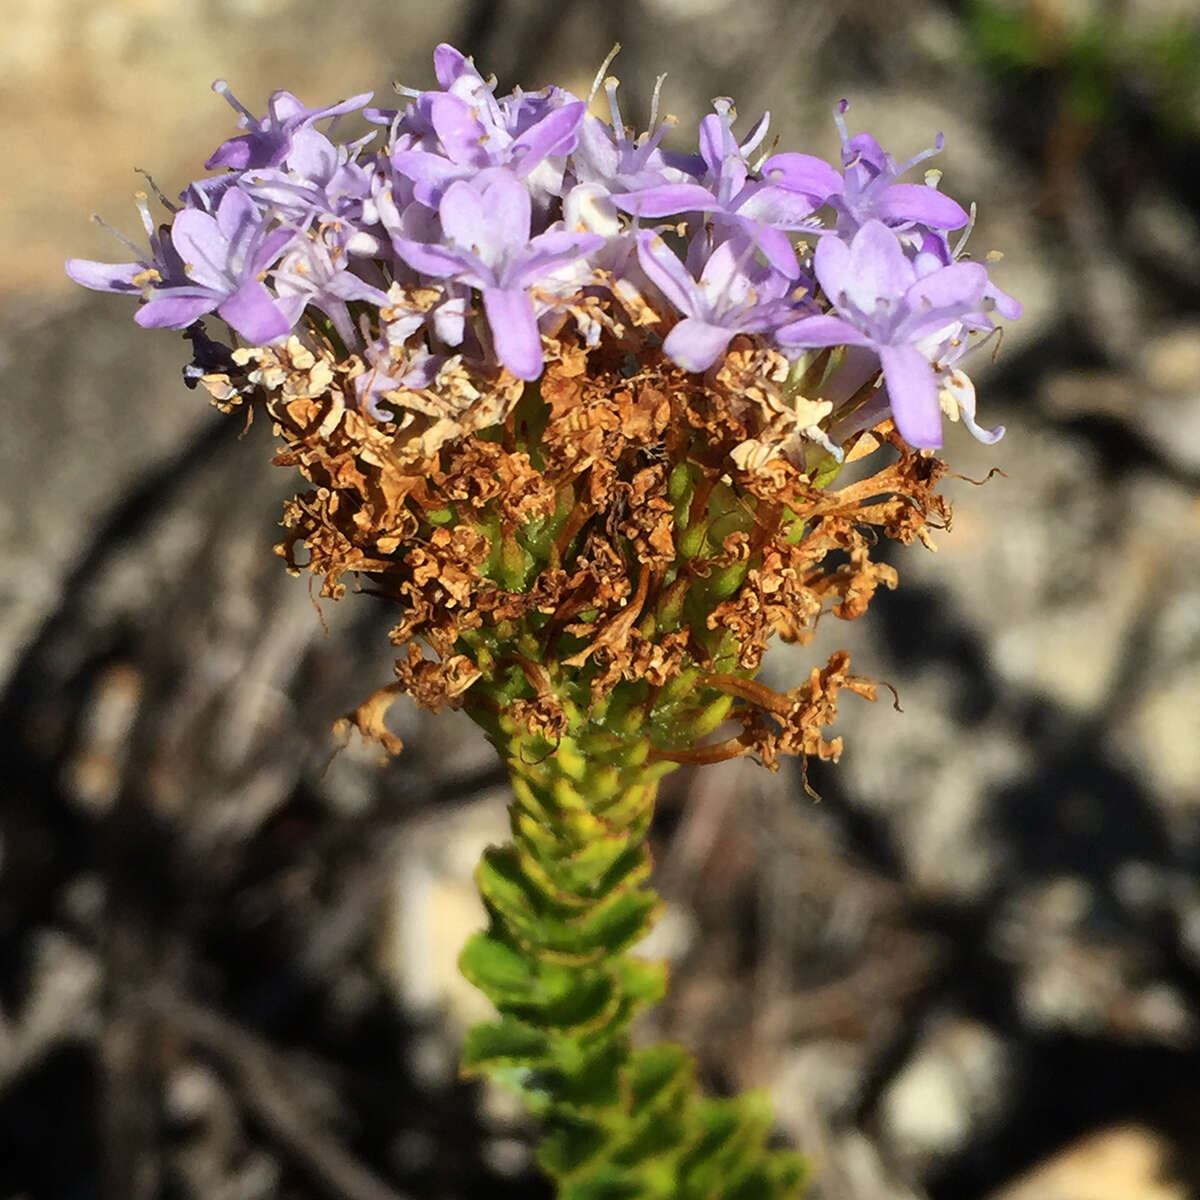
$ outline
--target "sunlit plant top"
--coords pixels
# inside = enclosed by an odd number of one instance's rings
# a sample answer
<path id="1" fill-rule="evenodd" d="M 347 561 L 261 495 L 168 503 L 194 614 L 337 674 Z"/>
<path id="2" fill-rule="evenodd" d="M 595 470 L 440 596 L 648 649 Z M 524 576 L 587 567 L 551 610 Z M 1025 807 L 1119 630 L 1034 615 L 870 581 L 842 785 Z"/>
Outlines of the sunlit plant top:
<path id="1" fill-rule="evenodd" d="M 501 96 L 464 56 L 444 45 L 435 51 L 436 90 L 409 91 L 402 109 L 368 108 L 368 94 L 315 110 L 280 90 L 260 119 L 229 98 L 242 128 L 207 159 L 213 173 L 185 188 L 161 229 L 139 198 L 149 244 L 120 266 L 71 259 L 67 273 L 87 287 L 135 296 L 140 325 L 184 330 L 194 349 L 184 377 L 223 407 L 266 412 L 283 447 L 275 461 L 298 469 L 311 486 L 286 505 L 281 556 L 339 597 L 352 577 L 394 606 L 395 676 L 349 718 L 362 734 L 398 751 L 384 716 L 400 692 L 429 708 L 460 707 L 489 733 L 513 776 L 510 844 L 488 850 L 476 876 L 489 918 L 461 956 L 462 972 L 494 1001 L 499 1016 L 468 1033 L 462 1065 L 519 1091 L 546 1130 L 538 1157 L 567 1200 L 765 1200 L 794 1196 L 804 1171 L 796 1155 L 769 1148 L 770 1112 L 759 1098 L 704 1099 L 688 1054 L 673 1045 L 635 1048 L 628 1027 L 666 989 L 665 969 L 630 954 L 658 915 L 646 842 L 659 778 L 677 765 L 752 755 L 773 768 L 784 754 L 836 760 L 843 743 L 827 736 L 842 692 L 875 697 L 841 650 L 784 693 L 756 678 L 771 635 L 806 644 L 822 614 L 853 620 L 897 571 L 871 556 L 881 534 L 908 544 L 948 525 L 949 508 L 938 492 L 943 419 L 960 420 L 985 443 L 1001 436 L 976 424 L 974 389 L 963 362 L 1021 310 L 964 251 L 970 213 L 938 188 L 938 172 L 905 178 L 942 145 L 899 164 L 867 133 L 849 134 L 839 105 L 840 163 L 767 147 L 767 116 L 740 134 L 731 100 L 716 99 L 691 154 L 667 147 L 675 121 L 652 110 L 647 133 L 626 128 L 606 63 L 587 102 L 558 87 Z M 360 113 L 375 131 L 341 142 L 332 135 L 346 113 Z M 847 483 L 841 467 L 880 452 Z M 588 111 L 603 93 L 608 121 Z"/>

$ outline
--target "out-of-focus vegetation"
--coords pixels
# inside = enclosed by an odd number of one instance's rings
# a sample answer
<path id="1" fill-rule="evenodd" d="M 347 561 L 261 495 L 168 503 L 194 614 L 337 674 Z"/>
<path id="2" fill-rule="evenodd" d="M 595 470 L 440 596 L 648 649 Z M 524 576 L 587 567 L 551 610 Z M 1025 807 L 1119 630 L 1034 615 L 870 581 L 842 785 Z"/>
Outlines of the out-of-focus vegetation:
<path id="1" fill-rule="evenodd" d="M 996 0 L 969 0 L 966 17 L 971 43 L 984 68 L 997 75 L 1054 77 L 1072 117 L 1093 129 L 1111 120 L 1131 102 L 1147 114 L 1166 136 L 1185 137 L 1200 131 L 1200 7 L 1192 15 L 1179 12 L 1157 15 L 1146 11 L 1143 5 L 1115 4 L 1073 7 L 1043 0 L 1014 4 Z"/>

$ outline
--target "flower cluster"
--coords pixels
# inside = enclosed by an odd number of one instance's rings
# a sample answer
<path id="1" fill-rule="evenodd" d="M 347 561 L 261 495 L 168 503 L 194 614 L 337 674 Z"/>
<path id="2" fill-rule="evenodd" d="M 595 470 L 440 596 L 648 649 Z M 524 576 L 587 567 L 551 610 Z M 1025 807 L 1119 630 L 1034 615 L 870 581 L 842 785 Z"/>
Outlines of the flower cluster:
<path id="1" fill-rule="evenodd" d="M 311 110 L 288 92 L 276 92 L 261 119 L 239 105 L 222 82 L 215 86 L 238 111 L 242 133 L 221 145 L 206 164 L 221 170 L 184 190 L 169 225 L 157 229 L 143 197 L 139 202 L 150 245 L 128 264 L 69 260 L 67 274 L 86 287 L 140 297 L 140 325 L 187 330 L 213 312 L 249 347 L 281 346 L 297 334 L 308 347 L 334 347 L 337 362 L 351 364 L 353 402 L 371 419 L 404 427 L 414 419 L 453 417 L 459 429 L 480 428 L 501 419 L 561 346 L 560 332 L 572 322 L 581 345 L 595 347 L 606 331 L 636 329 L 678 369 L 702 377 L 720 371 L 735 340 L 770 355 L 774 388 L 793 417 L 772 442 L 743 445 L 740 465 L 806 454 L 814 442 L 838 459 L 850 437 L 889 418 L 914 449 L 940 446 L 942 414 L 959 417 L 984 441 L 1001 436 L 974 423 L 974 394 L 960 360 L 994 330 L 993 313 L 1014 319 L 1021 307 L 990 280 L 983 264 L 961 260 L 949 235 L 970 225 L 967 211 L 936 188 L 936 172 L 920 183 L 899 180 L 940 145 L 900 165 L 868 134 L 849 135 L 840 109 L 841 167 L 806 154 L 785 151 L 755 158 L 767 135 L 766 115 L 739 141 L 732 102 L 720 98 L 700 124 L 697 154 L 676 153 L 661 144 L 675 121 L 652 114 L 649 131 L 632 137 L 619 111 L 616 80 L 597 81 L 608 97 L 610 122 L 590 114 L 586 102 L 558 87 L 501 96 L 466 57 L 445 44 L 434 53 L 438 89 L 412 92 L 400 111 L 368 107 L 370 94 Z M 355 111 L 378 129 L 345 142 L 333 138 L 340 118 Z M 447 414 L 445 397 L 457 395 L 459 407 Z"/>

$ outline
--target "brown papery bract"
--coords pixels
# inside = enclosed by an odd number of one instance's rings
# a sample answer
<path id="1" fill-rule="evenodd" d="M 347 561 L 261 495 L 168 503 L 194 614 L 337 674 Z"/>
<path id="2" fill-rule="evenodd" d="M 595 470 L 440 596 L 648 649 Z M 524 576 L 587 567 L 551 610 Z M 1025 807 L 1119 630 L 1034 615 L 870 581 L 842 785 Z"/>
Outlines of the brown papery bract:
<path id="1" fill-rule="evenodd" d="M 506 716 L 553 741 L 580 720 L 607 721 L 615 699 L 645 722 L 657 758 L 700 762 L 751 752 L 773 767 L 781 753 L 836 759 L 842 741 L 824 737 L 842 690 L 874 699 L 874 685 L 851 674 L 844 651 L 784 695 L 753 680 L 771 635 L 806 643 L 824 611 L 848 620 L 862 615 L 878 587 L 896 585 L 894 568 L 870 557 L 879 534 L 908 543 L 949 522 L 949 508 L 935 489 L 945 464 L 909 449 L 887 423 L 873 431 L 882 463 L 873 475 L 839 487 L 817 485 L 837 473 L 828 453 L 804 434 L 830 407 L 818 398 L 787 395 L 788 363 L 751 337 L 737 337 L 720 366 L 699 377 L 671 364 L 647 329 L 607 311 L 595 346 L 584 346 L 571 325 L 544 339 L 547 365 L 537 384 L 471 374 L 452 358 L 429 390 L 385 394 L 395 419 L 381 423 L 360 410 L 355 382 L 367 367 L 318 339 L 234 352 L 244 377 L 208 376 L 204 382 L 221 405 L 253 386 L 283 444 L 275 462 L 296 467 L 312 486 L 285 507 L 286 540 L 277 549 L 294 572 L 306 568 L 323 579 L 322 595 L 340 598 L 349 572 L 396 605 L 397 678 L 350 717 L 364 735 L 397 748 L 382 719 L 388 702 L 401 691 L 433 710 L 448 705 Z M 710 743 L 700 713 L 725 697 L 742 733 Z"/>

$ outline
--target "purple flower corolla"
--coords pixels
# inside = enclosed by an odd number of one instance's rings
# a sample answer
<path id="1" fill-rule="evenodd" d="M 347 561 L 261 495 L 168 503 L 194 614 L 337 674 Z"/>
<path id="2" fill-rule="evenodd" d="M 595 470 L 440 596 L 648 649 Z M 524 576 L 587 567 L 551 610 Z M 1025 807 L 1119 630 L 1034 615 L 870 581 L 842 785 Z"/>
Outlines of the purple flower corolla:
<path id="1" fill-rule="evenodd" d="M 438 208 L 444 242 L 426 243 L 394 236 L 394 250 L 412 269 L 434 278 L 452 278 L 480 290 L 497 357 L 515 376 L 529 381 L 538 377 L 544 361 L 535 308 L 529 289 L 557 269 L 601 247 L 605 239 L 598 235 L 552 230 L 530 238 L 532 207 L 529 192 L 519 179 L 503 168 L 492 168 L 470 181 L 453 181 L 445 191 Z"/>
<path id="2" fill-rule="evenodd" d="M 962 237 L 956 250 L 952 251 L 944 234 L 936 231 L 928 231 L 923 238 L 920 249 L 913 259 L 915 268 L 920 276 L 956 262 L 956 255 L 961 253 L 966 239 Z M 1008 320 L 1016 320 L 1022 315 L 1023 307 L 1015 298 L 1001 289 L 989 278 L 988 285 L 983 294 L 983 299 L 988 310 L 993 310 Z M 992 324 L 988 321 L 980 327 L 990 329 Z"/>
<path id="3" fill-rule="evenodd" d="M 184 329 L 200 316 L 214 311 L 252 345 L 263 345 L 280 339 L 289 332 L 293 324 L 280 308 L 260 277 L 275 264 L 296 233 L 291 229 L 271 228 L 250 198 L 235 187 L 223 195 L 215 216 L 193 209 L 185 209 L 176 216 L 171 232 L 172 246 L 182 262 L 186 281 L 159 286 L 150 300 L 134 316 L 141 326 Z"/>
<path id="4" fill-rule="evenodd" d="M 776 338 L 785 349 L 808 349 L 842 345 L 869 348 L 878 355 L 897 428 L 909 444 L 922 449 L 941 446 L 941 414 L 935 368 L 918 344 L 972 314 L 982 314 L 983 298 L 988 282 L 986 270 L 977 263 L 947 265 L 922 276 L 904 253 L 895 233 L 880 221 L 868 221 L 848 244 L 834 236 L 820 240 L 814 256 L 814 271 L 837 315 L 808 316 L 777 329 Z"/>
<path id="5" fill-rule="evenodd" d="M 295 131 L 285 165 L 248 171 L 238 180 L 238 186 L 262 205 L 298 227 L 305 228 L 315 220 L 332 218 L 356 221 L 362 217 L 364 203 L 371 194 L 372 175 L 354 159 L 355 148 L 335 144 L 314 128 L 303 128 Z"/>
<path id="6" fill-rule="evenodd" d="M 261 118 L 256 117 L 233 96 L 225 80 L 218 80 L 211 86 L 240 114 L 238 124 L 246 133 L 227 140 L 206 161 L 206 168 L 229 167 L 236 171 L 277 166 L 287 158 L 295 132 L 320 120 L 340 116 L 363 107 L 371 98 L 373 93 L 366 92 L 335 104 L 315 109 L 306 108 L 296 96 L 284 90 L 277 90 L 269 97 L 267 114 Z"/>
<path id="7" fill-rule="evenodd" d="M 367 369 L 353 379 L 358 403 L 373 419 L 383 422 L 395 419 L 393 413 L 381 407 L 381 402 L 390 401 L 392 392 L 414 393 L 433 386 L 439 371 L 448 361 L 445 356 L 432 354 L 422 347 L 408 353 L 388 343 L 370 342 L 365 349 Z M 438 408 L 410 394 L 405 396 L 406 406 L 433 416 L 440 415 Z"/>
<path id="8" fill-rule="evenodd" d="M 520 179 L 538 173 L 531 183 L 544 199 L 560 190 L 566 154 L 574 147 L 576 133 L 587 107 L 564 92 L 551 103 L 521 103 L 495 107 L 494 119 L 486 120 L 480 108 L 449 92 L 432 95 L 428 106 L 429 120 L 436 134 L 439 150 L 403 148 L 392 151 L 391 161 L 397 171 L 412 181 L 414 197 L 428 206 L 436 208 L 446 188 L 457 179 L 468 179 L 487 168 L 506 167 Z M 557 163 L 546 162 L 552 157 L 559 159 Z"/>
<path id="9" fill-rule="evenodd" d="M 134 262 L 117 264 L 73 258 L 66 261 L 64 270 L 74 282 L 94 290 L 146 297 L 153 287 L 163 284 L 178 284 L 186 281 L 183 263 L 170 241 L 164 238 L 153 222 L 145 193 L 137 193 L 135 200 L 149 242 L 149 257 L 144 256 L 141 248 L 123 235 L 107 226 L 113 234 L 138 256 Z"/>
<path id="10" fill-rule="evenodd" d="M 618 81 L 610 77 L 604 82 L 608 100 L 611 126 L 594 116 L 586 116 L 579 127 L 577 145 L 571 157 L 571 169 L 577 183 L 595 185 L 612 194 L 642 191 L 665 184 L 687 182 L 692 178 L 682 170 L 669 164 L 658 144 L 677 121 L 669 116 L 657 125 L 657 88 L 651 114 L 650 129 L 640 137 L 631 140 L 624 124 L 617 95 Z"/>
<path id="11" fill-rule="evenodd" d="M 646 276 L 683 316 L 667 336 L 662 347 L 670 359 L 685 370 L 698 373 L 706 370 L 717 360 L 737 333 L 762 332 L 777 324 L 787 310 L 784 301 L 790 281 L 778 272 L 754 262 L 753 245 L 743 240 L 726 240 L 709 253 L 697 280 L 660 236 L 648 230 L 638 235 L 637 248 L 639 263 Z"/>
<path id="12" fill-rule="evenodd" d="M 838 235 L 847 238 L 873 219 L 890 226 L 903 228 L 916 225 L 935 230 L 960 229 L 969 222 L 969 214 L 955 201 L 929 185 L 896 183 L 895 180 L 921 162 L 940 152 L 945 141 L 939 133 L 934 146 L 899 164 L 882 149 L 874 137 L 865 133 L 849 137 L 844 118 L 849 103 L 842 101 L 834 112 L 842 144 L 843 181 L 841 188 L 828 199 L 838 212 Z"/>
<path id="13" fill-rule="evenodd" d="M 344 248 L 326 237 L 323 231 L 296 238 L 294 246 L 272 270 L 278 299 L 277 306 L 289 321 L 289 329 L 297 321 L 306 307 L 316 308 L 328 317 L 343 344 L 350 350 L 357 349 L 362 342 L 349 314 L 348 303 L 352 301 L 366 301 L 378 307 L 389 303 L 387 293 L 346 269 Z"/>
<path id="14" fill-rule="evenodd" d="M 449 184 L 492 167 L 506 167 L 520 178 L 526 178 L 531 192 L 544 206 L 560 192 L 567 155 L 575 145 L 575 133 L 587 109 L 581 100 L 564 90 L 553 86 L 536 93 L 515 92 L 498 100 L 494 95 L 495 81 L 484 80 L 470 59 L 444 43 L 435 50 L 435 72 L 442 91 L 407 92 L 415 99 L 395 124 L 389 152 L 394 169 L 411 180 L 415 198 L 435 209 Z"/>
<path id="15" fill-rule="evenodd" d="M 740 145 L 732 133 L 733 102 L 722 98 L 714 101 L 715 112 L 701 120 L 699 143 L 701 162 L 706 171 L 700 181 L 658 184 L 612 197 L 621 210 L 639 217 L 652 218 L 697 211 L 733 236 L 744 236 L 754 241 L 774 268 L 790 278 L 798 278 L 800 271 L 793 246 L 783 231 L 809 228 L 811 215 L 822 203 L 808 194 L 770 181 L 752 180 L 746 157 L 760 144 L 767 132 L 769 113 L 764 115 Z"/>

